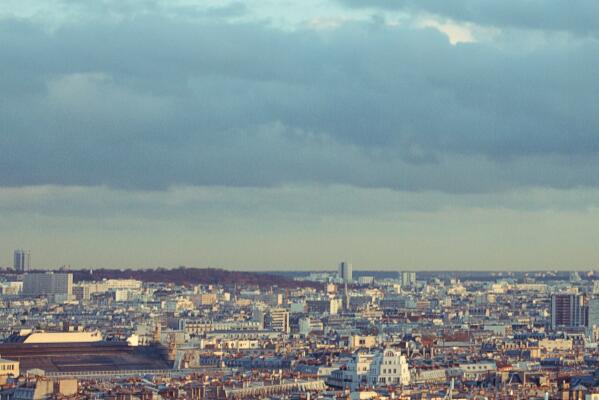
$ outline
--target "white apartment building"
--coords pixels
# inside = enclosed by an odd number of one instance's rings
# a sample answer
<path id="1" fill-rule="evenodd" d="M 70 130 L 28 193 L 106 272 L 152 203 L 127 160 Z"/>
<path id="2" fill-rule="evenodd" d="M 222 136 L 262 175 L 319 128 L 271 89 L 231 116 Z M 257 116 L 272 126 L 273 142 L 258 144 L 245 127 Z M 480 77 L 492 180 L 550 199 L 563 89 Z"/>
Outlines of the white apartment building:
<path id="1" fill-rule="evenodd" d="M 331 372 L 327 380 L 327 383 L 332 386 L 342 389 L 349 389 L 353 391 L 369 385 L 369 372 L 374 358 L 374 354 L 363 350 L 359 350 L 354 353 L 351 359 L 347 361 L 344 367 Z"/>
<path id="2" fill-rule="evenodd" d="M 399 386 L 409 384 L 411 378 L 408 363 L 406 357 L 398 350 L 387 348 L 385 349 L 372 352 L 361 350 L 355 352 L 344 368 L 334 371 L 327 380 L 330 385 L 341 388 L 348 388 L 355 391 L 361 387 L 394 385 Z"/>
<path id="3" fill-rule="evenodd" d="M 369 372 L 369 383 L 374 386 L 379 385 L 406 385 L 410 383 L 410 376 L 407 359 L 400 351 L 388 348 L 376 353 L 376 354 Z"/>
<path id="4" fill-rule="evenodd" d="M 463 379 L 470 380 L 478 380 L 487 375 L 488 373 L 497 371 L 497 367 L 494 361 L 483 361 L 483 362 L 463 364 L 460 364 L 459 367 L 463 375 Z"/>

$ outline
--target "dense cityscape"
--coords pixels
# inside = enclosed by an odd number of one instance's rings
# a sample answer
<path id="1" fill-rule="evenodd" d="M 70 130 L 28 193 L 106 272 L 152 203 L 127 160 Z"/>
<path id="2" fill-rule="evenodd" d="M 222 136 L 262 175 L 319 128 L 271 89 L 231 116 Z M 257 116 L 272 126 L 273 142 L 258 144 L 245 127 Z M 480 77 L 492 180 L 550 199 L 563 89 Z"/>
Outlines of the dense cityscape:
<path id="1" fill-rule="evenodd" d="M 86 275 L 64 269 L 49 271 L 31 270 L 29 251 L 15 250 L 13 266 L 3 269 L 0 275 L 0 399 L 450 399 L 599 399 L 599 274 L 592 272 L 568 272 L 497 273 L 386 271 L 384 275 L 353 270 L 351 263 L 341 262 L 336 271 L 296 273 L 293 279 L 275 274 L 246 273 L 270 278 L 269 283 L 181 284 L 123 277 L 128 271 L 114 271 L 118 278 L 95 278 L 93 269 Z M 216 270 L 181 269 L 190 276 L 192 270 L 208 279 Z"/>
<path id="2" fill-rule="evenodd" d="M 599 400 L 599 0 L 0 0 L 0 400 Z"/>

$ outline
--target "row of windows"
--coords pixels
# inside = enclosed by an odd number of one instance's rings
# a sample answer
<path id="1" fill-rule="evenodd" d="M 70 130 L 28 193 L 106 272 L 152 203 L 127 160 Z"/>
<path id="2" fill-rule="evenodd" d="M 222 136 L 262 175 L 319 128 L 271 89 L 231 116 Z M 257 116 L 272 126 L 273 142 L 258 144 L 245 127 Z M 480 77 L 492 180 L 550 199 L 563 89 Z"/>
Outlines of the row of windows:
<path id="1" fill-rule="evenodd" d="M 399 383 L 400 381 L 398 377 L 393 378 L 389 378 L 388 380 L 384 377 L 380 377 L 379 380 L 380 383 Z"/>
<path id="2" fill-rule="evenodd" d="M 469 370 L 480 370 L 478 369 L 487 370 L 492 368 L 489 366 L 466 366 L 466 369 Z"/>
<path id="3" fill-rule="evenodd" d="M 3 371 L 14 371 L 15 369 L 15 365 L 13 364 L 4 364 L 0 365 L 0 370 Z"/>

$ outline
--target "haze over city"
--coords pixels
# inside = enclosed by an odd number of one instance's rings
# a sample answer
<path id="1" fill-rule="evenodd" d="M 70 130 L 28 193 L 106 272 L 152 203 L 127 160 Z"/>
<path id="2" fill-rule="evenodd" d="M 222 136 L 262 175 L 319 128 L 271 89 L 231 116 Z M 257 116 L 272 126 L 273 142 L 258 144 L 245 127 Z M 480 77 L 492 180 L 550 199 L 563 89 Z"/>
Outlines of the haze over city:
<path id="1" fill-rule="evenodd" d="M 180 265 L 250 270 L 333 270 L 341 259 L 351 260 L 355 269 L 475 270 L 591 269 L 597 266 L 597 228 L 599 224 L 599 80 L 599 2 L 581 1 L 567 8 L 560 1 L 528 2 L 505 0 L 483 8 L 478 2 L 338 0 L 272 1 L 105 0 L 92 2 L 3 0 L 0 9 L 0 266 L 12 266 L 13 249 L 30 249 L 32 268 L 78 267 L 175 267 Z"/>

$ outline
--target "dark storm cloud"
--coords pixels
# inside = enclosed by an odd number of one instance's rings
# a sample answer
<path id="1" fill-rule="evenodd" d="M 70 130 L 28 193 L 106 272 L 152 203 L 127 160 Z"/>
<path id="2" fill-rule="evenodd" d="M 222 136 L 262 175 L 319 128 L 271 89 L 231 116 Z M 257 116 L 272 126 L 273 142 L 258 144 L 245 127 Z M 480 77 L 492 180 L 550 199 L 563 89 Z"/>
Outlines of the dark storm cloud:
<path id="1" fill-rule="evenodd" d="M 453 46 L 436 30 L 388 27 L 378 23 L 351 23 L 337 29 L 316 32 L 308 29 L 286 32 L 250 23 L 228 23 L 215 19 L 181 19 L 150 14 L 111 21 L 96 20 L 80 24 L 66 24 L 51 33 L 27 21 L 7 19 L 0 22 L 0 164 L 0 185 L 11 186 L 46 184 L 85 185 L 103 184 L 123 188 L 163 188 L 175 185 L 269 186 L 298 183 L 331 183 L 416 190 L 485 191 L 521 186 L 599 186 L 599 177 L 587 172 L 599 164 L 599 105 L 595 75 L 599 65 L 599 43 L 591 38 L 564 39 L 531 47 L 515 44 L 508 48 L 486 43 Z"/>
<path id="2" fill-rule="evenodd" d="M 565 3 L 559 0 L 504 0 L 500 1 L 488 0 L 463 0 L 457 1 L 435 0 L 338 0 L 342 4 L 353 7 L 366 8 L 378 8 L 390 10 L 401 10 L 413 13 L 424 12 L 450 18 L 455 20 L 490 26 L 526 29 L 567 31 L 582 34 L 596 34 L 599 30 L 599 3 L 594 0 L 583 0 Z"/>

